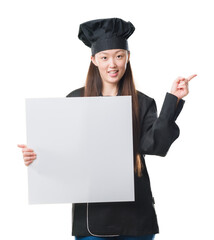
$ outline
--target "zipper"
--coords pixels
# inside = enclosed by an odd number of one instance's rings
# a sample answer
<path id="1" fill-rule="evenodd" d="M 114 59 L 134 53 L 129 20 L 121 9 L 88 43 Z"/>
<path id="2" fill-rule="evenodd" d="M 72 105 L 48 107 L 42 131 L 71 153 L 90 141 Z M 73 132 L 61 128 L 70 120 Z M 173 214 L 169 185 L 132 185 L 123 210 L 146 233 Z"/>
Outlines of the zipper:
<path id="1" fill-rule="evenodd" d="M 100 235 L 94 234 L 90 231 L 89 226 L 88 212 L 88 202 L 87 204 L 87 214 L 86 219 L 87 217 L 86 221 L 87 219 L 87 229 L 89 233 L 93 236 L 98 237 L 115 237 L 120 235 Z"/>

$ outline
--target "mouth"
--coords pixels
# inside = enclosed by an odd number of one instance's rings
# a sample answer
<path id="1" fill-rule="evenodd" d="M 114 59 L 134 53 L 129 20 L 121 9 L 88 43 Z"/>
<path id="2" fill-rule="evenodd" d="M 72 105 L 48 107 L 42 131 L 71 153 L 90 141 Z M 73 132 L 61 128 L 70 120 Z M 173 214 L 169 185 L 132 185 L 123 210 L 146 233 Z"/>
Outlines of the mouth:
<path id="1" fill-rule="evenodd" d="M 118 74 L 119 70 L 110 70 L 112 71 L 108 71 L 109 76 L 112 77 L 116 77 Z"/>

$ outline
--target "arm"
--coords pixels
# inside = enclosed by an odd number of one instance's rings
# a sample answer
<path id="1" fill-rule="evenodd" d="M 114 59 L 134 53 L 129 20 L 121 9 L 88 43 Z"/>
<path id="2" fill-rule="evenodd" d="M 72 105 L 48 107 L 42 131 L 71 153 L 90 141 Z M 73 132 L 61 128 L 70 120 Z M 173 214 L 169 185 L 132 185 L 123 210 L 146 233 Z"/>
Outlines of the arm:
<path id="1" fill-rule="evenodd" d="M 146 112 L 141 124 L 141 136 L 140 141 L 139 150 L 141 154 L 146 154 L 164 156 L 166 155 L 171 145 L 178 137 L 180 132 L 179 128 L 175 122 L 182 109 L 185 102 L 183 99 L 178 100 L 176 96 L 172 94 L 167 92 L 165 98 L 159 117 L 157 115 L 157 109 L 156 104 L 154 99 L 152 99 L 147 111 Z"/>
<path id="2" fill-rule="evenodd" d="M 187 78 L 179 77 L 174 81 L 171 89 L 171 93 L 167 93 L 160 113 L 159 117 L 157 117 L 157 109 L 156 104 L 154 98 L 150 103 L 141 124 L 141 136 L 139 150 L 140 154 L 146 154 L 164 156 L 166 155 L 171 145 L 178 137 L 180 133 L 179 128 L 175 122 L 183 107 L 185 101 L 182 98 L 186 96 L 189 92 L 188 85 L 189 81 L 197 76 L 197 74 L 193 74 Z"/>

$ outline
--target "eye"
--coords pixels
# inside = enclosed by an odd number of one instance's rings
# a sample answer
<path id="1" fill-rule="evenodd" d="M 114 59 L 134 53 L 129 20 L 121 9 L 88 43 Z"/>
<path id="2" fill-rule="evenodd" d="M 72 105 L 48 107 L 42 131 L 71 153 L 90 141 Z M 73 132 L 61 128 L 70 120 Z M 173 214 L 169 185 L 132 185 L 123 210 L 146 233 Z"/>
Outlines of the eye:
<path id="1" fill-rule="evenodd" d="M 103 60 L 106 60 L 107 58 L 108 57 L 104 56 L 100 58 Z"/>
<path id="2" fill-rule="evenodd" d="M 122 55 L 118 55 L 117 58 L 120 59 L 124 56 Z"/>

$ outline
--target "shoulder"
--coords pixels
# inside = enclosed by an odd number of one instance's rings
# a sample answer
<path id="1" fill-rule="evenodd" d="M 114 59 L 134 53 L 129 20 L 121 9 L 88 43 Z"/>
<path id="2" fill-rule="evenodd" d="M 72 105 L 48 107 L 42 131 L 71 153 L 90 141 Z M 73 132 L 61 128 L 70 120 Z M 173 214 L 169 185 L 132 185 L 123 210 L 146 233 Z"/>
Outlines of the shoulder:
<path id="1" fill-rule="evenodd" d="M 83 87 L 76 89 L 69 93 L 66 97 L 80 97 L 84 96 L 84 88 L 86 87 Z"/>
<path id="2" fill-rule="evenodd" d="M 156 103 L 155 102 L 154 98 L 153 98 L 149 96 L 144 93 L 143 93 L 138 90 L 137 91 L 137 92 L 139 104 L 140 106 L 144 105 L 142 106 L 147 107 L 151 106 L 152 103 Z"/>
<path id="3" fill-rule="evenodd" d="M 149 112 L 155 113 L 157 112 L 157 108 L 156 103 L 154 99 L 154 98 L 151 97 L 137 90 L 138 100 L 139 108 L 140 118 L 141 122 L 143 120 L 145 115 Z"/>

